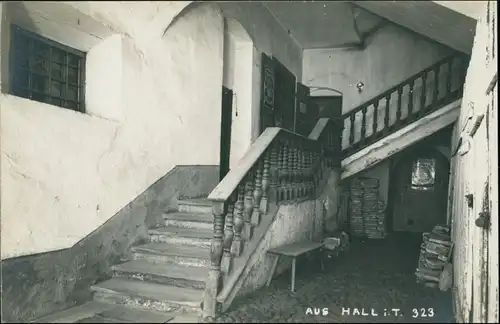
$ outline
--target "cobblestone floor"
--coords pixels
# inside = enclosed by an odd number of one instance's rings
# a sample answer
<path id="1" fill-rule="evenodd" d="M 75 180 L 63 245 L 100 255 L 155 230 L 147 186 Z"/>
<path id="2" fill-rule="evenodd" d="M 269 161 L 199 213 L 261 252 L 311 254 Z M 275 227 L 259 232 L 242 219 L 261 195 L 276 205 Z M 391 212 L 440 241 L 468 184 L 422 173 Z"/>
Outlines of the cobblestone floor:
<path id="1" fill-rule="evenodd" d="M 381 240 L 352 241 L 349 251 L 326 264 L 324 273 L 306 261 L 297 263 L 296 293 L 289 291 L 290 273 L 285 273 L 274 280 L 270 287 L 262 289 L 251 295 L 235 300 L 230 311 L 215 320 L 220 323 L 240 322 L 255 323 L 270 322 L 311 323 L 409 323 L 431 322 L 436 323 L 453 323 L 453 315 L 451 294 L 441 292 L 437 289 L 429 288 L 416 284 L 414 274 L 419 253 L 420 237 L 407 237 Z M 355 307 L 359 310 L 364 309 L 365 313 L 371 313 L 372 309 L 379 316 L 342 315 L 342 308 L 349 309 L 353 312 Z M 328 308 L 328 315 L 310 315 L 305 313 L 308 307 L 315 308 Z M 400 309 L 396 317 L 391 309 Z M 418 310 L 418 316 L 413 316 L 414 310 Z"/>

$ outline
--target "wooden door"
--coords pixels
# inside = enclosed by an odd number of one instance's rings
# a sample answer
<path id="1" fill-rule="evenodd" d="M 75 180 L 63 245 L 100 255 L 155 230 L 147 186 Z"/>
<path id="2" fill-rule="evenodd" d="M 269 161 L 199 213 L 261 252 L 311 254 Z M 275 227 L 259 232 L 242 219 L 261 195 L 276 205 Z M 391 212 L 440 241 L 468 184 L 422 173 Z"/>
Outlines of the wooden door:
<path id="1" fill-rule="evenodd" d="M 232 110 L 233 91 L 223 86 L 222 89 L 222 97 L 221 118 L 220 153 L 220 163 L 219 167 L 220 179 L 221 181 L 229 171 L 230 167 L 230 159 L 231 137 Z"/>
<path id="2" fill-rule="evenodd" d="M 296 78 L 291 71 L 290 71 L 280 62 L 275 58 L 273 58 L 275 73 L 275 95 L 274 100 L 275 122 L 275 126 L 283 128 L 294 132 L 295 114 L 295 104 L 296 82 Z"/>
<path id="3" fill-rule="evenodd" d="M 422 232 L 431 231 L 434 226 L 438 224 L 446 224 L 447 195 L 449 175 L 449 167 L 448 160 L 439 152 L 432 150 L 411 152 L 399 161 L 391 173 L 391 181 L 394 188 L 390 191 L 393 193 L 391 197 L 393 205 L 392 223 L 394 231 Z"/>
<path id="4" fill-rule="evenodd" d="M 262 53 L 262 58 L 261 63 L 262 69 L 261 76 L 262 74 L 261 85 L 261 97 L 260 120 L 260 134 L 268 127 L 275 127 L 275 76 L 274 61 L 264 53 Z"/>
<path id="5" fill-rule="evenodd" d="M 308 87 L 300 83 L 297 83 L 296 98 L 295 117 L 295 121 L 294 132 L 304 136 L 308 136 L 316 124 L 319 117 L 318 107 L 315 103 L 311 101 L 309 96 L 310 92 Z"/>

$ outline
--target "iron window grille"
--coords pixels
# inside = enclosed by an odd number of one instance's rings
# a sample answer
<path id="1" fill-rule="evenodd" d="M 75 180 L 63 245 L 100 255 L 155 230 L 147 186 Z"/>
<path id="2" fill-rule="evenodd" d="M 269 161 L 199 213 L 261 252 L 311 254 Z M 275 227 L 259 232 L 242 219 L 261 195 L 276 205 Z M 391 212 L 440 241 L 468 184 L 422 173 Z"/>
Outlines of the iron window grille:
<path id="1" fill-rule="evenodd" d="M 11 92 L 13 95 L 85 113 L 84 97 L 85 85 L 85 53 L 71 48 L 23 29 L 15 25 L 12 25 L 10 60 Z"/>

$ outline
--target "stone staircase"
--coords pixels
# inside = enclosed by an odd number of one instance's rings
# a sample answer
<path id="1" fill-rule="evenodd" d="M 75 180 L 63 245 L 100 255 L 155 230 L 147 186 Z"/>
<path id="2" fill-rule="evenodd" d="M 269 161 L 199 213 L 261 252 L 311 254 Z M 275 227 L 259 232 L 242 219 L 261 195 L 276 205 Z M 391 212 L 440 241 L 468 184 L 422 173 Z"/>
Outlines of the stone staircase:
<path id="1" fill-rule="evenodd" d="M 206 278 L 208 273 L 210 244 L 213 236 L 213 220 L 211 203 L 206 199 L 187 199 L 178 201 L 178 211 L 164 214 L 165 226 L 149 230 L 150 242 L 146 244 L 132 247 L 132 260 L 112 266 L 113 275 L 111 279 L 90 286 L 94 297 L 92 302 L 44 318 L 37 322 L 76 322 L 80 323 L 101 322 L 148 322 L 165 323 L 170 321 L 177 323 L 197 323 L 201 314 L 201 303 L 203 299 Z"/>

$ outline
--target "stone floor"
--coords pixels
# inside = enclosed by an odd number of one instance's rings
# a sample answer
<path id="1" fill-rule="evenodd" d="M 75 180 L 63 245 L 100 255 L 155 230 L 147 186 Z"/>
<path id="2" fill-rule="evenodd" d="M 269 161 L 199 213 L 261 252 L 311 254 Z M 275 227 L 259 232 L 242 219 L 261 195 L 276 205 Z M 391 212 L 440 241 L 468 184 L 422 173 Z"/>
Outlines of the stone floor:
<path id="1" fill-rule="evenodd" d="M 327 263 L 324 274 L 316 267 L 306 261 L 298 263 L 296 286 L 296 293 L 289 291 L 290 278 L 287 272 L 273 281 L 270 287 L 264 288 L 253 294 L 234 301 L 230 311 L 215 320 L 220 323 L 239 322 L 265 322 L 362 323 L 384 322 L 389 323 L 418 323 L 422 322 L 437 323 L 454 323 L 451 298 L 451 294 L 441 292 L 437 289 L 428 288 L 416 283 L 414 274 L 417 262 L 421 237 L 406 235 L 402 237 L 393 237 L 383 240 L 352 241 L 348 252 Z M 328 314 L 322 315 L 305 314 L 308 308 L 320 310 L 324 308 L 328 308 Z M 379 315 L 342 315 L 342 309 L 354 312 L 355 308 L 361 313 Z M 398 316 L 394 316 L 395 312 L 391 309 L 398 309 Z"/>

